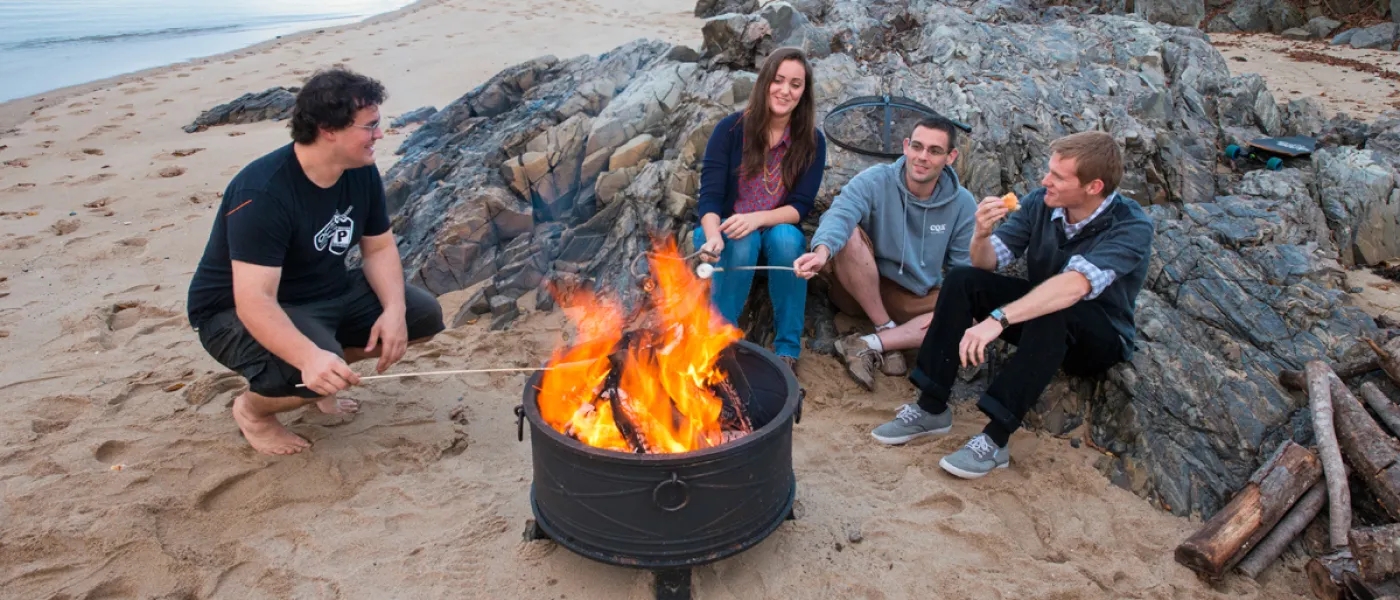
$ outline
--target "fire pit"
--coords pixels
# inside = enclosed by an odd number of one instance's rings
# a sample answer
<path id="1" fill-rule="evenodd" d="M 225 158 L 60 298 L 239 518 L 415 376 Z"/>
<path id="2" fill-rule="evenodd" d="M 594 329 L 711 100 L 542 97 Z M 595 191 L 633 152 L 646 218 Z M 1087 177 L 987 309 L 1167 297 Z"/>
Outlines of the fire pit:
<path id="1" fill-rule="evenodd" d="M 588 340 L 556 352 L 549 371 L 537 373 L 526 385 L 518 414 L 521 440 L 528 421 L 534 473 L 530 500 L 535 519 L 527 525 L 526 539 L 549 539 L 582 556 L 613 565 L 654 570 L 657 598 L 689 598 L 690 568 L 740 553 L 763 540 L 791 515 L 796 489 L 791 457 L 793 424 L 800 419 L 802 393 L 792 372 L 769 351 L 738 338 L 737 331 L 708 313 L 707 295 L 697 294 L 685 277 L 668 278 L 665 264 L 653 263 L 660 270 L 652 307 L 659 316 L 645 328 L 623 334 L 618 313 L 590 299 L 575 324 L 593 328 Z"/>

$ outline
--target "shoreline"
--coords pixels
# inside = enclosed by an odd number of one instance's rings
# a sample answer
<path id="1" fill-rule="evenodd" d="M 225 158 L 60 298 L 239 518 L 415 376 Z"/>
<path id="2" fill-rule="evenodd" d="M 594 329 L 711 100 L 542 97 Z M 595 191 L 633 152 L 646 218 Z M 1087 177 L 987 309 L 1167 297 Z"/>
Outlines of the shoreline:
<path id="1" fill-rule="evenodd" d="M 59 105 L 71 98 L 87 94 L 107 88 L 162 74 L 175 69 L 193 66 L 202 66 L 276 48 L 283 44 L 297 42 L 310 36 L 340 33 L 392 21 L 442 3 L 448 0 L 416 0 L 407 5 L 392 11 L 372 15 L 356 22 L 337 26 L 309 28 L 224 52 L 183 61 L 179 61 L 50 90 L 0 103 L 0 139 L 14 136 L 17 127 L 32 117 L 34 112 Z"/>

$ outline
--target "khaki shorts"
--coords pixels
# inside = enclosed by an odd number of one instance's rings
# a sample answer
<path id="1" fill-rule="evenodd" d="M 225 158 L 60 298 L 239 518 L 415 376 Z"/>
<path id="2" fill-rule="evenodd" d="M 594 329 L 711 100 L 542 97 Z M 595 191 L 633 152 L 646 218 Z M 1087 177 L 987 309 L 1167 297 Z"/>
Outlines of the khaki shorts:
<path id="1" fill-rule="evenodd" d="M 919 296 L 884 276 L 879 277 L 879 290 L 881 299 L 886 311 L 897 324 L 903 324 L 918 316 L 934 312 L 939 291 L 936 287 L 924 296 Z M 836 272 L 836 260 L 829 260 L 822 274 L 829 286 L 829 297 L 841 312 L 853 317 L 868 318 L 858 302 L 842 285 Z M 863 241 L 866 249 L 873 247 L 867 233 L 858 226 L 856 229 Z M 852 246 L 846 245 L 841 252 L 853 251 Z"/>

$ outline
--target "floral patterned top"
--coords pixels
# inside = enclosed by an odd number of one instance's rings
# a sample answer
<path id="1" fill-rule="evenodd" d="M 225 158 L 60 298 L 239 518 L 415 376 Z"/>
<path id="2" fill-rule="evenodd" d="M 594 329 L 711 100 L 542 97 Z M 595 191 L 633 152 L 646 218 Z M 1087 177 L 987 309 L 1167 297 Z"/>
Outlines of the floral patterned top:
<path id="1" fill-rule="evenodd" d="M 787 194 L 783 180 L 782 163 L 787 151 L 791 144 L 790 127 L 785 129 L 781 140 L 768 151 L 762 173 L 756 177 L 749 177 L 741 173 L 738 184 L 738 196 L 734 206 L 734 213 L 749 213 L 775 209 L 783 204 Z"/>

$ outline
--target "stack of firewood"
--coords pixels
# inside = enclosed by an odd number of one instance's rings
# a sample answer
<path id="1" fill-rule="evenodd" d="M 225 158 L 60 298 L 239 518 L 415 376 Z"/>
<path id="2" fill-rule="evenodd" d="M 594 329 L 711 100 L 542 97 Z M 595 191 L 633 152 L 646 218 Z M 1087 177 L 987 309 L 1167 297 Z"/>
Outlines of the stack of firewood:
<path id="1" fill-rule="evenodd" d="M 1400 598 L 1400 482 L 1400 407 L 1371 382 L 1359 386 L 1360 401 L 1343 380 L 1380 369 L 1400 385 L 1400 337 L 1380 346 L 1368 340 L 1376 357 L 1359 363 L 1334 368 L 1323 361 L 1310 361 L 1303 372 L 1285 371 L 1279 375 L 1282 385 L 1307 392 L 1317 441 L 1315 451 L 1287 440 L 1253 475 L 1232 500 L 1175 550 L 1176 561 L 1216 581 L 1233 570 L 1255 579 L 1327 508 L 1327 548 L 1309 561 L 1307 571 L 1313 593 L 1324 600 Z M 1363 482 L 1393 524 L 1371 527 L 1353 527 L 1349 475 Z M 1383 426 L 1365 408 L 1369 406 Z"/>

